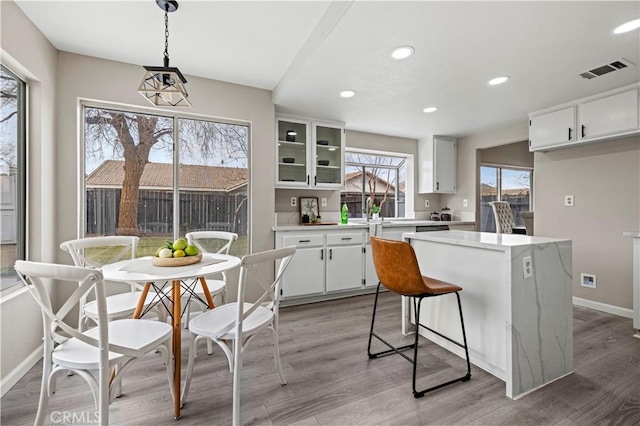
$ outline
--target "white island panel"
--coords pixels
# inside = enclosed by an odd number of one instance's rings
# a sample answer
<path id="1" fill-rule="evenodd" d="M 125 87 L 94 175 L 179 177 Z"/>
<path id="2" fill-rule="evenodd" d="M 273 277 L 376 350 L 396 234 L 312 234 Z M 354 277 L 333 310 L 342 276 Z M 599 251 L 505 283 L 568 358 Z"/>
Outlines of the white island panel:
<path id="1" fill-rule="evenodd" d="M 465 231 L 442 231 L 426 233 L 412 233 L 403 235 L 413 246 L 423 274 L 459 285 L 463 288 L 461 296 L 471 362 L 505 381 L 507 397 L 516 398 L 572 372 L 573 366 L 571 241 L 518 235 L 500 235 Z M 454 295 L 424 299 L 421 314 L 421 322 L 461 342 L 460 324 Z M 463 357 L 463 350 L 426 330 L 420 330 L 421 334 Z M 523 257 L 531 257 L 533 265 L 532 277 L 524 278 Z"/>

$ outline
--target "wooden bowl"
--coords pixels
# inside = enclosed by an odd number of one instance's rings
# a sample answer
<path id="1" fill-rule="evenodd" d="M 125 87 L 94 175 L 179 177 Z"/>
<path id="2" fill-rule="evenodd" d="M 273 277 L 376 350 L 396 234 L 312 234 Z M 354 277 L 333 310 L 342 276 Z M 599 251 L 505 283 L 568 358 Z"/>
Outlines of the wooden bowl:
<path id="1" fill-rule="evenodd" d="M 202 253 L 194 256 L 188 256 L 176 258 L 165 258 L 155 257 L 151 260 L 154 266 L 167 267 L 173 267 L 184 266 L 193 264 L 198 263 L 202 260 Z"/>

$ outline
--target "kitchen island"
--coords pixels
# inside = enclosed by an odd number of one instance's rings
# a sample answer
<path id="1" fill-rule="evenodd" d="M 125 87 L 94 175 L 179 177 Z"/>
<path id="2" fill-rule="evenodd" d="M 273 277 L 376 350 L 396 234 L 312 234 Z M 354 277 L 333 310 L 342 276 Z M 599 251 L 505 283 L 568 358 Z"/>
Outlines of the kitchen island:
<path id="1" fill-rule="evenodd" d="M 506 395 L 511 398 L 518 398 L 573 371 L 572 285 L 572 244 L 570 240 L 519 235 L 496 234 L 467 231 L 438 231 L 422 233 L 405 233 L 402 237 L 413 246 L 423 275 L 450 282 L 462 287 L 461 297 L 471 362 L 506 382 Z M 422 323 L 458 341 L 462 341 L 455 294 L 423 300 L 420 316 Z M 462 349 L 422 328 L 420 334 L 459 355 L 464 356 Z M 407 298 L 403 298 L 403 331 L 412 330 L 410 304 Z"/>

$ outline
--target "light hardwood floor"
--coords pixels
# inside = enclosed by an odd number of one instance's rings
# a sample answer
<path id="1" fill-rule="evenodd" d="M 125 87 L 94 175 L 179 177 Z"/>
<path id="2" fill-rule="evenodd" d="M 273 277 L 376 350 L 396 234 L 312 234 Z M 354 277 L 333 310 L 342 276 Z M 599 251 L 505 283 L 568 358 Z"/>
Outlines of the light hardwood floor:
<path id="1" fill-rule="evenodd" d="M 515 401 L 506 398 L 504 382 L 472 366 L 472 380 L 449 386 L 414 400 L 411 391 L 411 364 L 397 355 L 369 361 L 366 351 L 373 296 L 367 295 L 333 301 L 281 309 L 281 355 L 288 386 L 278 384 L 267 332 L 257 338 L 249 345 L 242 374 L 242 420 L 245 425 L 316 425 L 334 424 L 357 425 L 459 425 L 468 424 L 495 425 L 640 425 L 640 339 L 634 338 L 631 320 L 579 307 L 574 307 L 574 339 L 575 373 Z M 168 385 L 159 354 L 150 354 L 130 370 L 124 381 L 124 395 L 110 406 L 110 418 L 113 425 L 225 425 L 231 423 L 231 378 L 224 356 L 219 350 L 209 357 L 203 347 L 197 361 L 191 391 L 181 420 L 174 422 Z M 37 406 L 41 368 L 38 364 L 1 401 L 1 425 L 33 424 Z M 464 360 L 422 339 L 419 354 L 421 386 L 464 372 Z M 58 425 L 63 411 L 93 412 L 93 403 L 85 383 L 77 376 L 58 378 L 58 390 L 50 400 L 49 413 L 55 413 L 53 419 Z M 388 293 L 382 295 L 377 331 L 396 343 L 408 340 L 400 335 L 400 298 Z M 187 333 L 183 333 L 183 365 L 186 369 Z"/>

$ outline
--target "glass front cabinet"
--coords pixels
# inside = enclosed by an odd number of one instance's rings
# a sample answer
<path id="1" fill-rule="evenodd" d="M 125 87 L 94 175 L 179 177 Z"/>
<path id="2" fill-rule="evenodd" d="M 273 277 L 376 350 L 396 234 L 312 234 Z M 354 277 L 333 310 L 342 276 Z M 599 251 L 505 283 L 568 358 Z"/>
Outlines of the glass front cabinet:
<path id="1" fill-rule="evenodd" d="M 285 188 L 344 189 L 344 126 L 339 123 L 316 122 L 302 119 L 287 117 L 277 117 L 277 168 L 276 187 Z"/>

